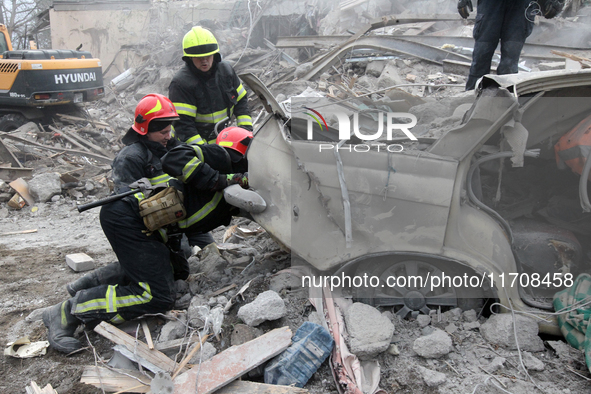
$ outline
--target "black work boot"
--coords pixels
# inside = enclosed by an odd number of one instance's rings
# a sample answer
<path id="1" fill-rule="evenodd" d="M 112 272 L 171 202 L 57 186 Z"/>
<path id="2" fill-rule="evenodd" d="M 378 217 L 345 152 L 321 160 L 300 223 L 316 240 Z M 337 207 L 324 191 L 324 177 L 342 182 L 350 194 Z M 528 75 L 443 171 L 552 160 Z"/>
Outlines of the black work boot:
<path id="1" fill-rule="evenodd" d="M 92 271 L 94 272 L 89 273 L 66 285 L 66 289 L 72 298 L 74 297 L 78 291 L 95 287 L 100 285 L 98 275 L 97 277 L 96 271 Z"/>
<path id="2" fill-rule="evenodd" d="M 102 285 L 108 285 L 123 284 L 125 281 L 125 275 L 119 263 L 115 262 L 99 268 L 81 277 L 75 281 L 67 284 L 66 288 L 69 294 L 74 297 L 78 291 L 84 290 Z"/>
<path id="3" fill-rule="evenodd" d="M 70 353 L 82 348 L 82 344 L 78 340 L 73 337 L 75 332 L 81 321 L 71 314 L 72 299 L 70 299 L 46 309 L 43 314 L 43 320 L 44 324 L 48 329 L 48 340 L 51 346 L 57 350 L 64 353 Z"/>

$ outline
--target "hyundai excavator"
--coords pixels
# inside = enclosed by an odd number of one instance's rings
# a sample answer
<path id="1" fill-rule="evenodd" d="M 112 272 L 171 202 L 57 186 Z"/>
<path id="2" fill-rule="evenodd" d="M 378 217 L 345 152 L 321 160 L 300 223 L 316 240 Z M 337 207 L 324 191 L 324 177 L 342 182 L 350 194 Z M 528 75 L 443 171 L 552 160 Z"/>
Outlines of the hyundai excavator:
<path id="1" fill-rule="evenodd" d="M 0 131 L 11 131 L 30 121 L 40 120 L 47 116 L 49 109 L 59 105 L 62 109 L 67 104 L 90 102 L 104 97 L 104 89 L 101 64 L 100 60 L 92 57 L 91 52 L 76 50 L 13 50 L 9 34 L 5 25 L 0 24 Z"/>

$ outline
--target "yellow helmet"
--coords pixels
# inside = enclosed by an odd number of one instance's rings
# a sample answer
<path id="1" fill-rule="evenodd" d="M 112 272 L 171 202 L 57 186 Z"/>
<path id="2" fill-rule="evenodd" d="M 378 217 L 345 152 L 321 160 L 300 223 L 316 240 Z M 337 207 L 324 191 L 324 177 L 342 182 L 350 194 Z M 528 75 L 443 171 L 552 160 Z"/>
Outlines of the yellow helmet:
<path id="1" fill-rule="evenodd" d="M 219 47 L 216 39 L 210 31 L 200 26 L 195 26 L 187 33 L 185 35 L 183 39 L 183 57 L 203 57 L 213 55 L 219 53 Z"/>

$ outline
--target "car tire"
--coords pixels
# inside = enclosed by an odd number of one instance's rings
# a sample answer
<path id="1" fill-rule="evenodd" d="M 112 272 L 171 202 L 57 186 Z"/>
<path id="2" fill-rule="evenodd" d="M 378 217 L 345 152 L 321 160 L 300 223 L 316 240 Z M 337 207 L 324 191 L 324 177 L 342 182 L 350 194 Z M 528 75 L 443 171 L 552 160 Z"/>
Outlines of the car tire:
<path id="1" fill-rule="evenodd" d="M 7 132 L 13 131 L 17 129 L 28 122 L 27 118 L 20 114 L 8 114 L 0 117 L 0 131 Z"/>
<path id="2" fill-rule="evenodd" d="M 374 265 L 366 263 L 358 265 L 355 275 L 360 276 L 366 275 L 379 277 L 380 284 L 376 287 L 358 289 L 352 289 L 353 298 L 357 301 L 376 306 L 392 307 L 394 312 L 403 317 L 409 316 L 416 317 L 419 313 L 428 314 L 432 311 L 440 308 L 444 311 L 455 308 L 480 311 L 484 305 L 485 293 L 482 289 L 461 286 L 455 287 L 443 287 L 432 290 L 425 287 L 408 286 L 404 287 L 394 286 L 388 286 L 386 282 L 388 277 L 400 277 L 420 276 L 424 278 L 428 275 L 441 275 L 443 269 L 437 260 L 411 257 L 402 258 L 397 257 L 389 262 L 381 262 Z M 445 275 L 463 275 L 462 270 L 457 267 L 453 269 L 449 268 L 449 263 L 446 263 Z"/>

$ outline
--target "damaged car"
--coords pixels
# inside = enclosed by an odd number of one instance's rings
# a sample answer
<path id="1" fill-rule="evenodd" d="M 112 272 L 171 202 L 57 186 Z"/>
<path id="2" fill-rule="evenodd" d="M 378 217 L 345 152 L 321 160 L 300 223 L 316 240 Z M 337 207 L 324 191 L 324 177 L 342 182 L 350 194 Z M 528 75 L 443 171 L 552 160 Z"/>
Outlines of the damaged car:
<path id="1" fill-rule="evenodd" d="M 572 284 L 578 273 L 587 271 L 591 230 L 590 207 L 587 190 L 591 160 L 591 70 L 545 72 L 483 77 L 474 95 L 445 100 L 450 108 L 437 119 L 427 120 L 436 107 L 415 102 L 411 95 L 394 94 L 387 100 L 352 99 L 338 100 L 321 97 L 292 97 L 290 103 L 277 103 L 266 87 L 251 74 L 241 76 L 270 112 L 258 128 L 248 151 L 250 187 L 267 206 L 252 213 L 253 218 L 299 259 L 312 266 L 325 285 L 335 285 L 347 295 L 377 306 L 387 306 L 403 317 L 455 308 L 478 309 L 495 301 L 508 308 L 535 313 L 552 310 L 552 295 Z M 556 322 L 544 315 L 539 325 L 542 332 L 558 334 Z"/>

